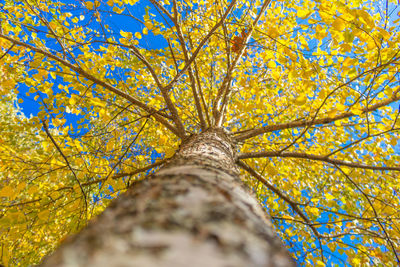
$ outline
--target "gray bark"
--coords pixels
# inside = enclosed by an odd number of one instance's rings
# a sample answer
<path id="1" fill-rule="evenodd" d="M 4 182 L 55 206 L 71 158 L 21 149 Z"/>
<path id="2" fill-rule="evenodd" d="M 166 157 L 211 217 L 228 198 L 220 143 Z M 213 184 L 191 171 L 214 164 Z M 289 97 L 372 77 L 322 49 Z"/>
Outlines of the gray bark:
<path id="1" fill-rule="evenodd" d="M 273 231 L 270 220 L 265 217 L 265 213 L 253 195 L 241 182 L 235 162 L 235 148 L 229 138 L 220 130 L 213 129 L 191 137 L 183 143 L 174 158 L 163 168 L 143 181 L 135 184 L 115 200 L 100 216 L 89 223 L 88 227 L 64 243 L 49 257 L 40 266 L 66 266 L 70 267 L 81 266 L 136 266 L 140 267 L 155 266 L 189 266 L 194 267 L 231 266 L 295 266 L 294 262 Z"/>

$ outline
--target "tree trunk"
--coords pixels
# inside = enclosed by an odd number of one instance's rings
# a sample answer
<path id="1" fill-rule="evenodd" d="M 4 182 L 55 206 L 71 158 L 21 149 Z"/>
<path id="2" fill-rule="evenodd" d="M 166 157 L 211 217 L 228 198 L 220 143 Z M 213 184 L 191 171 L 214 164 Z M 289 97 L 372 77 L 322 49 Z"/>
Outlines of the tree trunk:
<path id="1" fill-rule="evenodd" d="M 41 266 L 105 266 L 109 267 L 126 266 L 175 266 L 208 267 L 217 266 L 295 266 L 294 262 L 274 232 L 270 221 L 265 217 L 265 213 L 251 192 L 241 182 L 235 162 L 235 148 L 229 138 L 222 130 L 212 129 L 198 135 L 190 137 L 181 146 L 178 152 L 167 165 L 144 181 L 135 184 L 115 200 L 100 216 L 89 223 L 88 227 L 61 245 L 58 250 L 44 261 Z"/>

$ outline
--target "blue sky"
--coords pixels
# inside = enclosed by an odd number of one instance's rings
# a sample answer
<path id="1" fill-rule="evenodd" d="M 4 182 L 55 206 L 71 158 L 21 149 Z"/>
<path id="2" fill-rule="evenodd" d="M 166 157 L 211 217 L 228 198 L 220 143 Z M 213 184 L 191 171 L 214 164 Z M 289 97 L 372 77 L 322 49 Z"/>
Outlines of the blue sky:
<path id="1" fill-rule="evenodd" d="M 111 14 L 103 17 L 104 23 L 110 26 L 110 30 L 113 32 L 117 39 L 121 37 L 119 34 L 121 30 L 135 32 L 140 32 L 144 27 L 144 25 L 133 18 L 127 16 L 115 14 Z M 35 115 L 39 112 L 39 102 L 34 100 L 32 95 L 30 96 L 25 96 L 29 89 L 25 84 L 20 84 L 18 97 L 22 99 L 24 102 L 18 105 L 21 107 L 23 113 L 28 117 Z M 78 1 L 70 0 L 62 0 L 63 3 L 76 5 L 76 8 L 68 8 L 65 10 L 75 15 L 76 14 L 82 15 L 84 19 L 79 21 L 79 24 L 84 25 L 92 21 L 88 26 L 95 29 L 99 29 L 100 28 L 97 22 L 93 20 L 93 11 L 85 14 L 82 11 L 81 5 Z M 144 35 L 140 41 L 140 46 L 147 49 L 159 49 L 164 48 L 169 44 L 160 36 L 154 36 L 151 32 L 147 35 Z M 129 9 L 133 16 L 141 20 L 145 14 L 146 7 L 152 5 L 147 1 L 141 1 Z M 67 113 L 66 117 L 69 122 L 75 124 L 79 117 Z M 56 92 L 61 81 L 60 79 L 56 79 L 54 85 L 54 89 Z M 102 10 L 111 11 L 110 7 L 106 5 L 102 5 Z M 152 10 L 151 12 L 155 14 L 155 18 L 160 19 L 160 17 L 156 11 Z M 56 44 L 53 48 L 59 49 Z"/>

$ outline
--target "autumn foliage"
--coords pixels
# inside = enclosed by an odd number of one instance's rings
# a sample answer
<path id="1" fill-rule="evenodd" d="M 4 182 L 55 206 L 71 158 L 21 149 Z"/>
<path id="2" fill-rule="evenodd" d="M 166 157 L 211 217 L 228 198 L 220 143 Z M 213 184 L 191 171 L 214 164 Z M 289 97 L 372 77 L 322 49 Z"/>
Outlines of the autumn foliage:
<path id="1" fill-rule="evenodd" d="M 255 193 L 272 219 L 276 231 L 298 263 L 306 265 L 398 266 L 400 250 L 399 120 L 400 80 L 400 22 L 398 0 L 378 1 L 328 1 L 310 0 L 254 1 L 102 0 L 74 1 L 52 0 L 2 0 L 0 7 L 0 260 L 6 266 L 28 266 L 39 262 L 42 257 L 53 250 L 67 234 L 76 232 L 104 210 L 110 202 L 129 186 L 155 170 L 174 154 L 182 139 L 211 127 L 223 127 L 235 141 L 243 179 Z"/>

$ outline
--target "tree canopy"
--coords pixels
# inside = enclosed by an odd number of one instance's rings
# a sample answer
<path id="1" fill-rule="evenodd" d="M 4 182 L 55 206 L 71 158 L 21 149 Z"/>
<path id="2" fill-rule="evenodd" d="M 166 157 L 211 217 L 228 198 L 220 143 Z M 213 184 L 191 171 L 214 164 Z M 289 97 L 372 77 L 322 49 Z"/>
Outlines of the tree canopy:
<path id="1" fill-rule="evenodd" d="M 400 62 L 400 10 L 397 1 L 248 0 L 210 1 L 165 0 L 161 1 L 115 0 L 78 1 L 58 0 L 2 0 L 0 6 L 0 254 L 3 264 L 13 266 L 34 264 L 56 247 L 66 235 L 79 230 L 131 184 L 144 178 L 174 154 L 182 139 L 211 127 L 222 127 L 233 137 L 239 150 L 238 161 L 244 179 L 257 195 L 274 222 L 275 229 L 299 264 L 329 265 L 398 265 L 400 255 L 399 138 Z"/>

